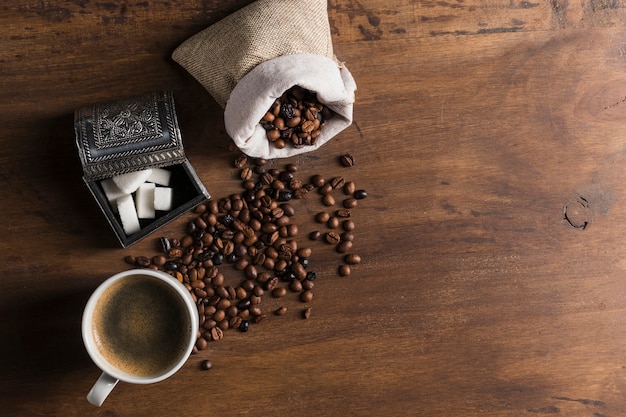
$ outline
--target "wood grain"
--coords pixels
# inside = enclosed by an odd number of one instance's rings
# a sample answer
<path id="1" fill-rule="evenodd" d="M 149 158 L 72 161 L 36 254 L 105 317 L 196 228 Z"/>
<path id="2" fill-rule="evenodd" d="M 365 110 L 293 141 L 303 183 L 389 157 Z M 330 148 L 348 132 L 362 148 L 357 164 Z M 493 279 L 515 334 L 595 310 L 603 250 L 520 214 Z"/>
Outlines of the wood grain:
<path id="1" fill-rule="evenodd" d="M 0 414 L 8 416 L 206 416 L 210 415 L 343 416 L 620 416 L 626 414 L 626 243 L 626 205 L 624 128 L 626 121 L 626 10 L 618 1 L 380 1 L 330 0 L 328 7 L 335 52 L 353 73 L 358 85 L 353 125 L 318 151 L 271 164 L 298 163 L 300 176 L 341 174 L 369 192 L 355 212 L 355 249 L 364 259 L 349 278 L 335 276 L 340 256 L 322 245 L 314 245 L 313 262 L 318 273 L 311 319 L 301 320 L 298 301 L 288 298 L 289 313 L 283 317 L 272 316 L 246 333 L 231 332 L 194 357 L 172 379 L 150 386 L 119 385 L 100 410 L 89 405 L 84 397 L 100 373 L 82 348 L 79 319 L 88 296 L 104 278 L 125 268 L 124 255 L 156 255 L 155 235 L 128 249 L 121 249 L 82 181 L 72 126 L 75 107 L 159 89 L 173 89 L 188 157 L 214 198 L 226 197 L 240 188 L 220 108 L 193 78 L 169 59 L 172 50 L 185 39 L 251 1 L 6 1 L 0 7 L 0 195 L 0 261 L 4 274 L 0 286 Z M 301 235 L 317 227 L 311 218 L 321 208 L 317 199 L 308 199 L 297 206 Z M 160 231 L 158 235 L 181 237 L 191 213 Z M 354 168 L 340 167 L 336 157 L 349 151 L 357 158 Z M 210 358 L 215 367 L 207 372 L 199 370 L 200 360 Z M 279 301 L 268 299 L 264 303 L 269 312 Z"/>

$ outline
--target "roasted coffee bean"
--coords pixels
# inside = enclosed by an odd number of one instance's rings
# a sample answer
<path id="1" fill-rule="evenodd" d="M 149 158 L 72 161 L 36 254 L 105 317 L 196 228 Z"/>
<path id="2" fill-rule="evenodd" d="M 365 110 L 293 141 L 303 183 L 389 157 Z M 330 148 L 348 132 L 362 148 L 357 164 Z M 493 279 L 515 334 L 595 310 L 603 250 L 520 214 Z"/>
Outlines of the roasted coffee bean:
<path id="1" fill-rule="evenodd" d="M 210 330 L 210 335 L 212 340 L 216 341 L 224 339 L 223 338 L 223 332 L 220 328 L 216 326 Z"/>
<path id="2" fill-rule="evenodd" d="M 322 198 L 322 203 L 326 206 L 331 206 L 335 205 L 335 201 L 334 197 L 330 194 L 325 194 Z"/>
<path id="3" fill-rule="evenodd" d="M 309 319 L 311 315 L 312 310 L 311 307 L 308 307 L 304 309 L 302 313 L 302 317 L 305 319 Z"/>
<path id="4" fill-rule="evenodd" d="M 343 264 L 338 267 L 338 272 L 340 276 L 345 277 L 350 275 L 351 271 L 351 270 L 350 266 L 346 264 Z"/>
<path id="5" fill-rule="evenodd" d="M 172 247 L 171 241 L 166 237 L 160 237 L 159 240 L 160 247 L 162 252 L 167 253 Z"/>
<path id="6" fill-rule="evenodd" d="M 272 290 L 271 295 L 276 298 L 280 298 L 285 296 L 287 292 L 285 288 L 283 287 L 277 287 Z"/>
<path id="7" fill-rule="evenodd" d="M 173 261 L 167 261 L 163 266 L 166 271 L 175 271 L 179 268 L 179 264 L 177 262 Z"/>
<path id="8" fill-rule="evenodd" d="M 208 370 L 212 369 L 213 365 L 211 361 L 207 359 L 208 360 L 203 360 L 200 365 L 200 368 L 203 370 Z"/>
<path id="9" fill-rule="evenodd" d="M 343 232 L 340 237 L 342 241 L 353 241 L 354 239 L 354 234 L 350 232 Z"/>
<path id="10" fill-rule="evenodd" d="M 305 303 L 311 302 L 313 299 L 313 292 L 310 290 L 305 290 L 307 291 L 303 291 L 300 295 L 300 300 Z"/>
<path id="11" fill-rule="evenodd" d="M 297 280 L 292 280 L 289 285 L 289 289 L 293 292 L 299 293 L 303 289 L 301 281 Z"/>
<path id="12" fill-rule="evenodd" d="M 237 168 L 241 168 L 245 167 L 248 161 L 248 157 L 246 155 L 242 154 L 241 153 L 234 161 L 234 166 Z"/>
<path id="13" fill-rule="evenodd" d="M 345 182 L 344 178 L 339 176 L 331 179 L 331 182 L 330 182 L 332 189 L 336 189 L 341 188 L 344 186 Z"/>
<path id="14" fill-rule="evenodd" d="M 199 338 L 196 342 L 196 345 L 195 345 L 198 350 L 201 351 L 205 350 L 208 346 L 208 344 L 207 340 L 203 338 Z"/>
<path id="15" fill-rule="evenodd" d="M 343 190 L 344 194 L 348 195 L 352 195 L 354 193 L 356 189 L 356 185 L 354 182 L 350 181 L 346 181 L 343 187 Z"/>
<path id="16" fill-rule="evenodd" d="M 355 165 L 355 161 L 354 157 L 350 154 L 343 154 L 340 159 L 343 166 L 348 167 L 352 167 Z"/>
<path id="17" fill-rule="evenodd" d="M 318 223 L 327 223 L 330 218 L 330 214 L 327 212 L 323 211 L 316 214 L 315 219 Z"/>
<path id="18" fill-rule="evenodd" d="M 347 209 L 351 209 L 356 207 L 358 203 L 356 202 L 359 201 L 355 198 L 348 198 L 344 200 L 343 201 L 343 207 Z"/>
<path id="19" fill-rule="evenodd" d="M 309 258 L 312 254 L 312 249 L 309 247 L 301 247 L 303 248 L 299 248 L 296 253 L 300 258 Z"/>
<path id="20" fill-rule="evenodd" d="M 238 327 L 237 327 L 239 331 L 243 332 L 247 332 L 249 329 L 249 321 L 247 320 L 242 320 Z"/>
<path id="21" fill-rule="evenodd" d="M 344 260 L 345 263 L 351 265 L 355 265 L 360 263 L 361 262 L 361 258 L 358 254 L 352 253 L 345 255 Z"/>
<path id="22" fill-rule="evenodd" d="M 339 234 L 333 231 L 332 231 L 325 233 L 325 241 L 328 243 L 332 244 L 336 244 L 340 241 L 340 237 Z"/>
<path id="23" fill-rule="evenodd" d="M 131 255 L 127 255 L 124 259 L 125 259 L 125 262 L 131 265 L 136 265 L 136 259 L 135 257 Z"/>
<path id="24" fill-rule="evenodd" d="M 139 256 L 135 258 L 135 262 L 136 266 L 144 268 L 150 267 L 151 261 L 148 257 L 143 256 Z"/>
<path id="25" fill-rule="evenodd" d="M 166 256 L 162 255 L 155 255 L 157 256 L 153 256 L 151 260 L 151 263 L 156 266 L 164 266 L 167 260 Z"/>
<path id="26" fill-rule="evenodd" d="M 337 252 L 342 253 L 346 253 L 350 251 L 352 249 L 352 245 L 353 245 L 352 241 L 341 241 L 341 242 L 337 244 L 336 249 Z"/>
<path id="27" fill-rule="evenodd" d="M 312 176 L 310 180 L 311 182 L 316 188 L 319 187 L 323 186 L 325 184 L 325 180 L 323 176 L 317 174 L 317 175 Z"/>
<path id="28" fill-rule="evenodd" d="M 284 215 L 291 217 L 295 215 L 295 210 L 293 206 L 291 204 L 287 203 L 284 203 L 279 206 L 282 208 Z"/>
<path id="29" fill-rule="evenodd" d="M 331 183 L 325 183 L 318 188 L 318 192 L 322 195 L 326 195 L 332 192 L 333 188 Z"/>
<path id="30" fill-rule="evenodd" d="M 351 216 L 351 211 L 347 209 L 339 209 L 335 211 L 335 216 L 341 218 L 350 218 Z"/>
<path id="31" fill-rule="evenodd" d="M 309 238 L 311 240 L 318 240 L 321 236 L 321 232 L 319 231 L 312 231 L 311 233 L 310 231 Z"/>
<path id="32" fill-rule="evenodd" d="M 367 192 L 364 190 L 356 190 L 354 193 L 354 198 L 357 199 L 363 199 L 367 197 Z"/>
<path id="33" fill-rule="evenodd" d="M 331 229 L 335 229 L 339 227 L 340 222 L 339 218 L 335 217 L 331 217 L 327 222 L 327 227 Z"/>
<path id="34" fill-rule="evenodd" d="M 274 313 L 279 316 L 281 316 L 287 313 L 287 307 L 283 306 L 282 306 L 278 308 L 274 311 Z"/>
<path id="35" fill-rule="evenodd" d="M 355 223 L 351 220 L 346 220 L 342 222 L 342 227 L 344 230 L 349 232 L 354 230 L 355 228 Z"/>

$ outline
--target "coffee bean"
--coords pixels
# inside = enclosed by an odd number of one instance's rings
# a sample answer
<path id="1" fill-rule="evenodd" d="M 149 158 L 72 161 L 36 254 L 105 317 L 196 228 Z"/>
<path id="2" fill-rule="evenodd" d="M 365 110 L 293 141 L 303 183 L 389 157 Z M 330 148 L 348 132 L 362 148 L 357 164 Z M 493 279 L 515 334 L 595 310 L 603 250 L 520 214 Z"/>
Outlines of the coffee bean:
<path id="1" fill-rule="evenodd" d="M 325 180 L 324 177 L 318 174 L 313 176 L 312 176 L 310 180 L 313 185 L 317 188 L 322 186 L 325 184 Z"/>
<path id="2" fill-rule="evenodd" d="M 139 256 L 135 258 L 135 262 L 136 266 L 143 268 L 147 268 L 151 264 L 151 260 L 148 258 L 144 256 Z"/>
<path id="3" fill-rule="evenodd" d="M 315 216 L 315 220 L 319 223 L 325 223 L 330 219 L 330 215 L 329 213 L 324 211 L 325 212 L 320 212 Z"/>
<path id="4" fill-rule="evenodd" d="M 347 209 L 351 209 L 356 207 L 358 203 L 356 198 L 348 198 L 344 200 L 343 201 L 343 207 Z"/>
<path id="5" fill-rule="evenodd" d="M 350 275 L 351 271 L 350 266 L 346 264 L 343 264 L 338 267 L 338 272 L 340 276 L 345 277 Z"/>
<path id="6" fill-rule="evenodd" d="M 234 160 L 234 166 L 241 169 L 241 168 L 245 167 L 248 161 L 247 155 L 241 154 Z"/>
<path id="7" fill-rule="evenodd" d="M 356 190 L 354 193 L 354 198 L 357 199 L 363 199 L 367 197 L 367 192 L 364 190 Z"/>
<path id="8" fill-rule="evenodd" d="M 334 197 L 330 194 L 325 194 L 322 198 L 322 203 L 326 206 L 331 206 L 335 205 L 335 201 Z"/>
<path id="9" fill-rule="evenodd" d="M 247 332 L 249 329 L 249 321 L 247 320 L 242 320 L 238 327 L 238 330 L 242 332 Z"/>
<path id="10" fill-rule="evenodd" d="M 196 342 L 196 345 L 195 345 L 198 350 L 201 351 L 205 350 L 208 346 L 207 340 L 203 338 L 199 338 Z"/>
<path id="11" fill-rule="evenodd" d="M 321 236 L 321 232 L 319 231 L 312 231 L 309 235 L 309 239 L 312 240 L 318 240 Z"/>
<path id="12" fill-rule="evenodd" d="M 331 217 L 327 222 L 327 227 L 333 229 L 335 229 L 339 227 L 340 221 L 338 217 Z"/>
<path id="13" fill-rule="evenodd" d="M 207 359 L 208 360 L 203 360 L 200 365 L 200 368 L 203 370 L 208 370 L 212 369 L 213 365 L 211 361 Z"/>
<path id="14" fill-rule="evenodd" d="M 361 261 L 361 257 L 357 254 L 351 253 L 346 255 L 345 254 L 344 260 L 346 264 L 353 265 L 359 264 Z"/>
<path id="15" fill-rule="evenodd" d="M 271 293 L 273 297 L 278 298 L 284 297 L 285 296 L 287 292 L 285 288 L 283 287 L 277 287 L 273 289 Z"/>
<path id="16" fill-rule="evenodd" d="M 342 229 L 348 232 L 353 231 L 355 228 L 355 223 L 351 220 L 346 220 L 342 222 Z"/>
<path id="17" fill-rule="evenodd" d="M 319 102 L 315 92 L 306 89 L 306 93 L 301 93 L 302 87 L 294 86 L 286 91 L 276 100 L 259 122 L 266 131 L 267 138 L 274 147 L 281 149 L 287 145 L 287 141 L 295 148 L 316 144 L 316 137 L 321 133 L 320 129 L 325 125 L 325 120 L 329 120 L 334 116 L 334 112 Z"/>
<path id="18" fill-rule="evenodd" d="M 305 319 L 309 319 L 311 315 L 312 310 L 311 307 L 308 307 L 304 309 L 302 313 L 302 317 Z"/>
<path id="19" fill-rule="evenodd" d="M 310 290 L 306 290 L 308 291 L 303 291 L 300 295 L 300 300 L 305 303 L 311 302 L 313 299 L 313 292 Z"/>
<path id="20" fill-rule="evenodd" d="M 352 245 L 353 245 L 352 241 L 341 241 L 341 242 L 337 244 L 336 249 L 337 252 L 342 253 L 346 253 L 350 251 L 352 249 Z"/>
<path id="21" fill-rule="evenodd" d="M 332 189 L 336 189 L 341 188 L 344 186 L 345 182 L 344 178 L 339 176 L 331 179 L 331 182 L 330 182 Z"/>
<path id="22" fill-rule="evenodd" d="M 333 231 L 332 231 L 325 233 L 325 241 L 330 244 L 337 244 L 340 240 L 340 238 L 339 234 Z"/>
<path id="23" fill-rule="evenodd" d="M 278 308 L 273 312 L 277 315 L 280 316 L 281 316 L 287 313 L 287 307 L 282 306 Z"/>
<path id="24" fill-rule="evenodd" d="M 356 185 L 354 182 L 350 181 L 346 181 L 343 187 L 343 190 L 344 194 L 348 195 L 352 195 L 354 193 L 356 189 Z"/>
<path id="25" fill-rule="evenodd" d="M 343 166 L 348 167 L 352 167 L 355 165 L 355 161 L 354 157 L 350 154 L 343 154 L 340 159 Z"/>

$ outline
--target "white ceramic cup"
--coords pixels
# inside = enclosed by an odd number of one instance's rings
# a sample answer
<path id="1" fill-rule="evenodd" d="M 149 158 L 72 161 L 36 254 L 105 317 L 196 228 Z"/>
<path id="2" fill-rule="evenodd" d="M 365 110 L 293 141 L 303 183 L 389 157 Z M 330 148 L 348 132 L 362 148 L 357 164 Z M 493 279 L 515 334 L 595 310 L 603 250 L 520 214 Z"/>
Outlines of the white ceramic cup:
<path id="1" fill-rule="evenodd" d="M 96 365 L 102 370 L 102 374 L 96 382 L 87 396 L 88 401 L 99 408 L 119 381 L 137 384 L 147 384 L 161 381 L 171 376 L 183 366 L 192 351 L 196 341 L 199 320 L 197 308 L 189 292 L 184 285 L 168 274 L 160 271 L 145 269 L 133 269 L 116 274 L 106 280 L 96 289 L 87 302 L 82 319 L 82 335 L 84 344 L 89 355 Z M 175 362 L 171 362 L 167 368 L 150 375 L 133 374 L 123 370 L 109 362 L 101 352 L 98 345 L 107 344 L 106 340 L 96 340 L 96 338 L 103 339 L 94 332 L 94 315 L 102 297 L 112 285 L 121 280 L 126 280 L 136 276 L 145 277 L 165 283 L 173 289 L 178 297 L 173 297 L 188 314 L 181 326 L 189 326 L 188 339 L 180 343 L 185 343 L 179 358 Z"/>

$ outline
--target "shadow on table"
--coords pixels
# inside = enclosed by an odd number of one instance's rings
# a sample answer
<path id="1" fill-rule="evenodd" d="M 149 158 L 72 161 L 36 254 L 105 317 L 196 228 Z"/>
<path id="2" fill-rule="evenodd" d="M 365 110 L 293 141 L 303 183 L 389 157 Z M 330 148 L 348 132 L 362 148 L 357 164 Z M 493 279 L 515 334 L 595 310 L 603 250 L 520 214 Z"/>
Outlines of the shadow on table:
<path id="1" fill-rule="evenodd" d="M 44 386 L 50 377 L 60 376 L 93 365 L 84 348 L 80 328 L 83 309 L 93 289 L 87 289 L 30 300 L 23 300 L 12 307 L 0 307 L 0 314 L 3 322 L 1 338 L 3 342 L 0 346 L 0 387 L 4 395 L 9 395 L 15 388 L 15 395 L 30 395 L 18 392 L 22 387 L 37 385 L 34 381 L 41 379 Z"/>

